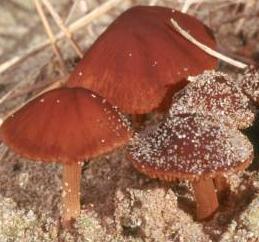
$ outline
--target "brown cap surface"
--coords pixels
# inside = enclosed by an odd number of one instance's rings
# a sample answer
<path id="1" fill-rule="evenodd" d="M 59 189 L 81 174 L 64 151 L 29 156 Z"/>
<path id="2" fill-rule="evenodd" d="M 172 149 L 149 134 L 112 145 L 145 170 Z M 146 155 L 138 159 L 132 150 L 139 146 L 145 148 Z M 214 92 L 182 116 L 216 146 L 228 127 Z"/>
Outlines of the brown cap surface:
<path id="1" fill-rule="evenodd" d="M 244 129 L 252 125 L 255 118 L 255 109 L 248 98 L 237 85 L 237 83 L 229 76 L 221 72 L 211 71 L 206 71 L 202 74 L 191 78 L 191 82 L 183 89 L 174 96 L 170 110 L 170 115 L 172 116 L 178 113 L 199 113 L 205 116 L 209 115 L 220 122 L 233 128 Z"/>
<path id="2" fill-rule="evenodd" d="M 1 127 L 1 133 L 3 141 L 13 150 L 22 156 L 33 160 L 52 161 L 56 162 L 69 163 L 91 158 L 109 151 L 127 142 L 130 135 L 127 124 L 125 123 L 121 114 L 104 99 L 90 91 L 82 88 L 60 88 L 45 93 L 30 102 L 18 111 L 4 121 Z"/>
<path id="3" fill-rule="evenodd" d="M 248 66 L 250 67 L 246 68 L 244 73 L 240 79 L 239 82 L 239 84 L 244 93 L 254 102 L 256 106 L 259 106 L 259 66 L 255 67 L 256 66 Z"/>
<path id="4" fill-rule="evenodd" d="M 253 156 L 253 147 L 246 137 L 239 131 L 216 123 L 211 120 L 199 115 L 189 114 L 178 114 L 162 123 L 155 129 L 149 132 L 144 132 L 136 135 L 129 146 L 129 157 L 132 161 L 134 166 L 142 172 L 150 176 L 170 181 L 174 179 L 188 179 L 193 180 L 198 179 L 202 176 L 209 176 L 214 177 L 217 175 L 244 169 L 251 163 Z"/>
<path id="5" fill-rule="evenodd" d="M 170 19 L 174 18 L 184 29 L 188 31 L 198 40 L 211 48 L 215 48 L 216 44 L 214 39 L 209 29 L 195 18 L 172 9 L 168 8 L 153 6 L 140 6 L 129 9 L 117 18 L 86 53 L 83 59 L 77 66 L 71 76 L 68 82 L 67 86 L 82 86 L 94 91 L 107 98 L 113 105 L 117 105 L 125 113 L 136 114 L 147 113 L 159 107 L 169 90 L 177 89 L 187 82 L 183 79 L 190 75 L 196 75 L 207 69 L 215 68 L 217 64 L 217 60 L 195 46 L 179 34 L 171 25 Z"/>

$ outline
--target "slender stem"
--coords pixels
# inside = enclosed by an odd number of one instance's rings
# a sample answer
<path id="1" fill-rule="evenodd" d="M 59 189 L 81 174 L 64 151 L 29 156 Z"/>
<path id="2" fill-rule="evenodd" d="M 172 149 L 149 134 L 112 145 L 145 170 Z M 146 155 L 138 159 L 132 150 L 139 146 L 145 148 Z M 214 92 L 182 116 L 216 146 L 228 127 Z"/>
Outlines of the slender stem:
<path id="1" fill-rule="evenodd" d="M 63 200 L 63 210 L 62 223 L 64 227 L 64 228 L 68 228 L 71 226 L 73 219 L 75 219 L 79 216 L 80 212 L 80 186 L 81 168 L 81 164 L 77 162 L 75 162 L 71 164 L 65 164 L 63 168 Z"/>
<path id="2" fill-rule="evenodd" d="M 219 206 L 218 201 L 213 182 L 214 181 L 210 178 L 204 179 L 206 178 L 202 178 L 198 181 L 196 181 L 192 183 L 194 190 L 194 194 L 196 199 L 197 205 L 197 220 L 203 220 L 208 218 L 214 214 L 218 207 Z"/>
<path id="3" fill-rule="evenodd" d="M 179 33 L 188 40 L 199 48 L 201 49 L 208 54 L 214 57 L 222 60 L 236 67 L 243 69 L 247 67 L 247 65 L 246 64 L 239 61 L 235 60 L 220 53 L 216 51 L 201 43 L 186 31 L 180 27 L 178 23 L 173 19 L 171 17 L 171 22 L 172 24 Z"/>

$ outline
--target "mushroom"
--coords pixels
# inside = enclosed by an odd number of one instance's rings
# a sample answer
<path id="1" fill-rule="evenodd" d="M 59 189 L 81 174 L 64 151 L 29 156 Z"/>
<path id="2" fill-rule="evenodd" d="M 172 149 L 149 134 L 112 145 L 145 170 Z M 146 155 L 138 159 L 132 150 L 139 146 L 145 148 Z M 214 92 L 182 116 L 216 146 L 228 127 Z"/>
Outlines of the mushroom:
<path id="1" fill-rule="evenodd" d="M 80 88 L 68 88 L 64 87 L 46 92 L 30 102 L 4 121 L 0 130 L 3 141 L 7 145 L 18 154 L 29 159 L 47 162 L 57 162 L 63 164 L 63 179 L 64 189 L 62 222 L 65 227 L 69 227 L 71 223 L 80 213 L 80 182 L 81 166 L 80 162 L 97 156 L 110 151 L 126 143 L 130 136 L 130 131 L 122 115 L 104 99 L 96 94 L 86 89 Z"/>
<path id="2" fill-rule="evenodd" d="M 148 132 L 144 131 L 135 135 L 128 149 L 128 156 L 137 170 L 153 178 L 157 178 L 170 182 L 176 180 L 189 180 L 192 184 L 197 204 L 197 219 L 201 220 L 209 218 L 214 214 L 218 207 L 218 201 L 213 182 L 213 178 L 224 175 L 227 175 L 233 172 L 244 170 L 252 161 L 253 155 L 253 147 L 246 137 L 239 131 L 219 124 L 212 119 L 196 114 L 187 114 L 177 114 L 173 117 L 169 118 L 164 122 L 159 124 L 157 128 Z"/>
<path id="3" fill-rule="evenodd" d="M 190 83 L 173 97 L 172 103 L 169 111 L 171 116 L 178 113 L 199 113 L 205 115 L 205 116 L 210 115 L 219 122 L 232 128 L 243 129 L 247 128 L 252 125 L 255 118 L 255 108 L 248 98 L 230 76 L 221 72 L 212 70 L 213 71 L 205 71 L 204 73 L 194 77 L 189 77 Z"/>
<path id="4" fill-rule="evenodd" d="M 107 98 L 110 103 L 117 106 L 124 112 L 130 114 L 142 114 L 150 112 L 160 107 L 161 104 L 166 105 L 168 100 L 167 96 L 183 87 L 188 82 L 184 79 L 190 75 L 196 75 L 207 69 L 211 69 L 215 68 L 217 64 L 217 60 L 204 52 L 180 35 L 171 25 L 170 19 L 174 18 L 186 29 L 201 42 L 212 48 L 216 48 L 216 43 L 209 29 L 197 19 L 191 16 L 169 8 L 154 6 L 137 6 L 126 11 L 116 19 L 85 54 L 83 58 L 72 73 L 68 81 L 67 85 L 71 87 L 79 86 L 87 88 Z"/>

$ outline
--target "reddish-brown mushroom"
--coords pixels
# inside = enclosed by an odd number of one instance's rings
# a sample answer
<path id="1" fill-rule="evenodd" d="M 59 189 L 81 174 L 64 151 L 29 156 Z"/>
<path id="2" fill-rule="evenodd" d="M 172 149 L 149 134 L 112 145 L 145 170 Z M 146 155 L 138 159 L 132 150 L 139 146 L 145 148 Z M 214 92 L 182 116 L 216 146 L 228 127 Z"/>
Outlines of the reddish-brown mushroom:
<path id="1" fill-rule="evenodd" d="M 255 108 L 247 97 L 237 85 L 233 79 L 228 75 L 221 72 L 211 71 L 205 71 L 204 73 L 194 77 L 191 77 L 191 82 L 183 89 L 176 94 L 173 98 L 170 110 L 170 115 L 173 116 L 178 113 L 199 113 L 205 116 L 211 116 L 219 122 L 224 124 L 232 128 L 244 129 L 252 125 L 255 117 Z"/>
<path id="2" fill-rule="evenodd" d="M 63 180 L 65 195 L 63 199 L 64 212 L 62 217 L 64 226 L 68 226 L 71 222 L 71 219 L 76 218 L 80 212 L 80 181 L 81 167 L 80 162 L 94 157 L 110 151 L 122 145 L 128 141 L 130 134 L 127 124 L 124 121 L 121 114 L 115 109 L 104 99 L 92 92 L 82 88 L 60 88 L 45 93 L 27 104 L 18 111 L 5 120 L 1 127 L 1 136 L 5 144 L 20 155 L 33 160 L 40 160 L 46 162 L 58 162 L 63 164 Z"/>
<path id="3" fill-rule="evenodd" d="M 218 202 L 212 178 L 236 171 L 245 169 L 251 163 L 253 156 L 253 147 L 245 136 L 237 130 L 228 128 L 200 115 L 190 114 L 178 114 L 162 123 L 154 130 L 150 132 L 144 132 L 136 135 L 129 147 L 129 157 L 135 167 L 146 175 L 168 181 L 173 181 L 177 179 L 182 180 L 186 179 L 191 181 L 194 189 L 194 194 L 197 201 L 197 219 L 200 220 L 208 218 L 218 209 Z"/>
<path id="4" fill-rule="evenodd" d="M 71 87 L 79 86 L 87 88 L 94 91 L 107 98 L 108 101 L 117 106 L 124 112 L 131 114 L 141 114 L 149 112 L 159 107 L 167 99 L 167 94 L 171 94 L 186 84 L 185 78 L 190 75 L 196 75 L 207 69 L 214 69 L 218 61 L 201 50 L 179 34 L 171 25 L 170 19 L 173 18 L 178 22 L 196 38 L 201 42 L 215 49 L 215 41 L 209 29 L 194 17 L 188 15 L 169 8 L 153 6 L 138 6 L 130 9 L 117 18 L 86 53 L 84 57 L 75 69 L 70 77 L 67 85 Z"/>

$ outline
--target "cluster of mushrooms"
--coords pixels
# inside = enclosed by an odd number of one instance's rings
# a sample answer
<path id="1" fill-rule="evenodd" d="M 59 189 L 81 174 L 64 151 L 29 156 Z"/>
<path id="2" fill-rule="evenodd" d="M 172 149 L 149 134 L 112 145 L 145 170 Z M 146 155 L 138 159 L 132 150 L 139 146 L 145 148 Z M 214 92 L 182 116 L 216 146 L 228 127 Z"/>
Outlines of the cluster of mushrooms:
<path id="1" fill-rule="evenodd" d="M 179 34 L 170 24 L 171 17 L 200 42 L 214 49 L 216 48 L 216 42 L 210 30 L 194 17 L 168 8 L 152 6 L 137 6 L 128 10 L 117 18 L 86 52 L 84 57 L 71 74 L 65 86 L 44 93 L 24 106 L 5 120 L 1 127 L 1 139 L 16 153 L 29 159 L 47 162 L 58 162 L 63 164 L 63 205 L 62 222 L 65 227 L 69 227 L 71 223 L 80 213 L 80 179 L 82 162 L 111 151 L 129 142 L 128 149 L 128 158 L 139 171 L 153 178 L 169 181 L 180 180 L 188 180 L 192 183 L 197 203 L 197 220 L 208 219 L 219 207 L 216 191 L 225 189 L 225 176 L 232 172 L 243 170 L 253 161 L 253 148 L 249 141 L 239 130 L 250 126 L 253 122 L 255 114 L 255 104 L 259 104 L 259 76 L 257 68 L 249 68 L 239 83 L 223 73 L 214 70 L 217 66 L 217 59 L 205 53 Z M 135 118 L 153 111 L 166 112 L 165 119 L 153 128 L 148 127 L 140 132 L 134 132 L 122 112 Z"/>

